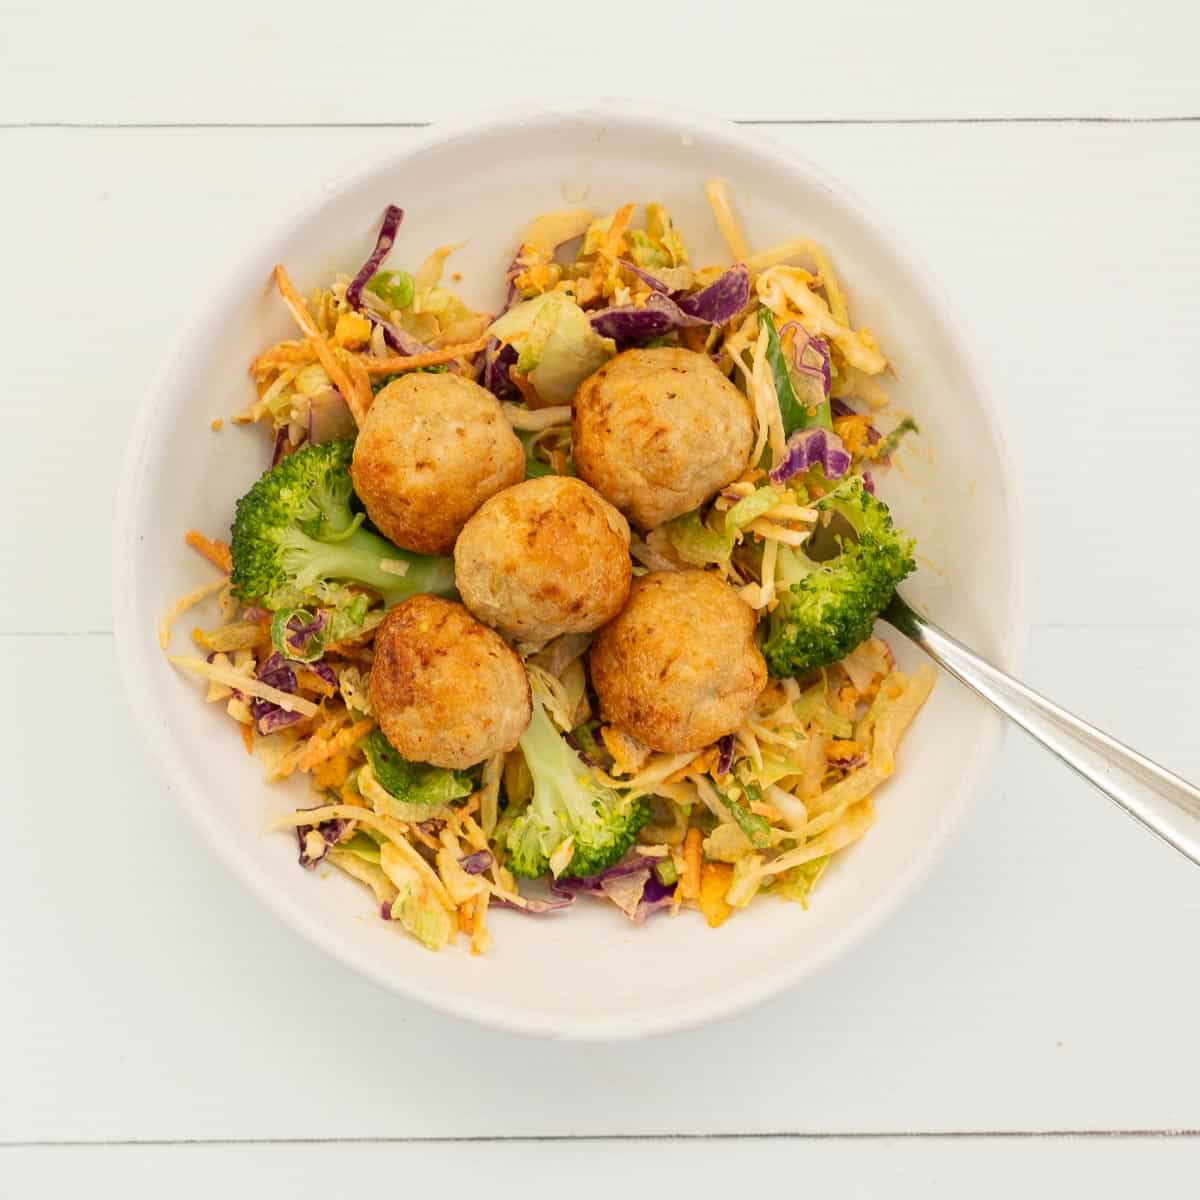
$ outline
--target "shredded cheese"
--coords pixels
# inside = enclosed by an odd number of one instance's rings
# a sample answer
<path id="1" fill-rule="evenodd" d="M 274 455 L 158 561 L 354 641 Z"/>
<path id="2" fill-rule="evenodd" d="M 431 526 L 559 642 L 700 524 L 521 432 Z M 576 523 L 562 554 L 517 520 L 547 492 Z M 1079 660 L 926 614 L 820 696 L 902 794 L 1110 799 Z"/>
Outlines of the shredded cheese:
<path id="1" fill-rule="evenodd" d="M 299 758 L 296 766 L 303 772 L 308 772 L 337 754 L 350 749 L 373 728 L 375 723 L 373 719 L 367 718 L 341 730 L 330 739 L 311 737 L 304 752 Z"/>
<path id="2" fill-rule="evenodd" d="M 767 361 L 768 331 L 764 328 L 760 332 L 754 348 L 750 380 L 750 388 L 759 424 L 759 431 L 752 462 L 760 461 L 764 445 L 769 445 L 772 466 L 778 465 L 786 451 L 786 437 L 778 398 L 771 369 Z"/>
<path id="3" fill-rule="evenodd" d="M 166 650 L 169 645 L 173 625 L 182 615 L 201 602 L 226 587 L 228 580 L 222 578 L 201 586 L 186 594 L 174 603 L 161 620 L 158 629 L 159 648 Z"/>
<path id="4" fill-rule="evenodd" d="M 818 858 L 832 854 L 858 840 L 874 822 L 875 814 L 871 800 L 868 796 L 847 810 L 841 822 L 817 836 L 807 840 L 805 844 L 762 864 L 754 873 L 760 877 L 773 876 Z"/>
<path id="5" fill-rule="evenodd" d="M 803 545 L 810 538 L 810 532 L 792 529 L 763 518 L 759 518 L 747 524 L 746 529 L 766 540 L 771 540 L 795 547 Z"/>
<path id="6" fill-rule="evenodd" d="M 711 179 L 705 183 L 705 192 L 719 230 L 729 249 L 732 257 L 736 261 L 746 261 L 750 258 L 749 249 L 733 209 L 728 187 L 723 179 Z"/>
<path id="7" fill-rule="evenodd" d="M 168 661 L 179 668 L 237 689 L 245 694 L 274 703 L 286 711 L 299 713 L 309 718 L 318 712 L 318 706 L 303 698 L 270 686 L 257 679 L 249 677 L 230 667 L 221 666 L 217 662 L 209 663 L 202 659 L 168 655 Z"/>
<path id="8" fill-rule="evenodd" d="M 817 268 L 820 281 L 825 291 L 833 317 L 843 325 L 848 323 L 848 312 L 846 300 L 827 253 L 819 244 L 809 239 L 799 239 L 784 243 L 747 259 L 747 265 L 752 271 L 761 272 L 782 264 L 795 257 L 806 256 L 812 260 Z"/>
<path id="9" fill-rule="evenodd" d="M 812 289 L 813 277 L 806 271 L 796 268 L 776 266 L 759 276 L 756 286 L 759 299 L 778 316 L 783 313 L 788 320 L 792 309 L 810 336 L 828 337 L 842 354 L 848 364 L 869 376 L 878 375 L 887 367 L 887 359 L 880 351 L 873 336 L 866 329 L 852 330 L 845 320 L 839 320 L 831 310 L 830 304 Z"/>

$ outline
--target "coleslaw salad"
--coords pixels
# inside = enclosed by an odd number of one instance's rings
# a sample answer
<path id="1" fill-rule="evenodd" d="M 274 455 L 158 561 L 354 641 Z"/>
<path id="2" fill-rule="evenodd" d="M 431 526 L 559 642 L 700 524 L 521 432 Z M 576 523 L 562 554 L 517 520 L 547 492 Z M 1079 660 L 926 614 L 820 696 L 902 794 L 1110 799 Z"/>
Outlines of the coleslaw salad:
<path id="1" fill-rule="evenodd" d="M 190 631 L 196 651 L 171 661 L 207 682 L 206 702 L 223 704 L 246 748 L 261 757 L 269 782 L 305 774 L 314 786 L 314 805 L 282 816 L 277 826 L 295 832 L 302 867 L 334 867 L 364 884 L 385 916 L 434 949 L 464 935 L 474 953 L 489 946 L 488 909 L 497 904 L 540 915 L 566 908 L 581 894 L 600 896 L 632 920 L 694 908 L 714 927 L 757 898 L 772 895 L 806 904 L 829 859 L 861 837 L 874 821 L 874 793 L 894 771 L 897 746 L 933 685 L 933 671 L 899 672 L 887 644 L 873 637 L 807 677 L 772 679 L 741 728 L 699 753 L 659 755 L 593 715 L 584 663 L 587 638 L 573 635 L 521 650 L 548 697 L 553 719 L 603 785 L 648 800 L 653 815 L 627 857 L 589 880 L 551 876 L 539 894 L 524 894 L 505 865 L 504 831 L 529 797 L 518 751 L 489 760 L 444 804 L 405 805 L 383 781 L 367 746 L 377 730 L 365 684 L 382 607 L 367 593 L 325 608 L 268 610 L 232 595 L 227 545 L 191 530 L 188 541 L 218 572 L 212 583 L 183 597 L 164 620 L 159 641 L 168 650 L 174 626 L 195 606 L 215 597 L 222 620 Z M 498 396 L 527 449 L 527 475 L 570 472 L 570 396 L 581 379 L 625 346 L 666 343 L 709 354 L 743 387 L 756 416 L 755 465 L 700 509 L 634 539 L 635 570 L 702 566 L 727 580 L 764 619 L 778 604 L 775 559 L 781 548 L 805 546 L 820 524 L 819 500 L 839 478 L 857 476 L 869 492 L 912 426 L 886 403 L 887 361 L 871 333 L 852 324 L 845 290 L 823 248 L 803 240 L 751 253 L 724 185 L 712 180 L 706 190 L 733 263 L 699 267 L 689 263 L 684 237 L 661 206 L 627 204 L 607 215 L 572 208 L 533 220 L 505 276 L 506 302 L 500 314 L 474 311 L 443 283 L 454 246 L 437 247 L 412 273 L 384 268 L 403 215 L 389 207 L 375 252 L 354 276 L 339 276 L 303 301 L 280 266 L 275 280 L 302 336 L 267 348 L 250 366 L 257 396 L 232 421 L 264 427 L 273 465 L 305 446 L 353 435 L 382 384 L 410 370 L 452 370 L 477 379 Z"/>

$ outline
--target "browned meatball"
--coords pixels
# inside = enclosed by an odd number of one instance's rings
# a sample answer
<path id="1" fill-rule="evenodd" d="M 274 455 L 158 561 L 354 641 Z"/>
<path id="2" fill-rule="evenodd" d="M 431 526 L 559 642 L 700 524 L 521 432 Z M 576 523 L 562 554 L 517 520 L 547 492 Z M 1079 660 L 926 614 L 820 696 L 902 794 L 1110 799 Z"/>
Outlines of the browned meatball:
<path id="1" fill-rule="evenodd" d="M 430 554 L 449 554 L 463 525 L 484 500 L 524 477 L 524 451 L 494 396 L 472 381 L 451 373 L 412 373 L 390 383 L 377 394 L 356 439 L 351 471 L 354 487 L 372 521 L 384 535 L 403 548 Z"/>
<path id="2" fill-rule="evenodd" d="M 414 596 L 388 613 L 376 635 L 368 692 L 382 730 L 390 743 L 407 759 L 462 770 L 500 752 L 513 749 L 531 719 L 531 694 L 521 658 L 498 635 L 475 620 L 460 604 L 427 595 Z"/>
<path id="3" fill-rule="evenodd" d="M 693 570 L 654 572 L 634 580 L 628 602 L 617 618 L 599 632 L 591 646 L 589 666 L 603 717 L 654 749 L 671 753 L 701 748 L 740 727 L 767 681 L 766 665 L 754 642 L 755 614 L 730 586 L 709 572 Z"/>
<path id="4" fill-rule="evenodd" d="M 748 400 L 705 355 L 675 347 L 625 350 L 583 382 L 576 395 L 574 410 L 573 453 L 578 474 L 645 530 L 697 507 L 744 471 L 754 442 L 753 410 Z"/>
<path id="5" fill-rule="evenodd" d="M 623 606 L 630 587 L 629 527 L 624 517 L 591 487 L 575 478 L 549 476 L 520 483 L 487 500 L 463 528 L 454 550 L 456 584 L 466 607 L 479 619 L 521 642 L 543 642 L 560 634 L 590 632 L 611 619 Z"/>

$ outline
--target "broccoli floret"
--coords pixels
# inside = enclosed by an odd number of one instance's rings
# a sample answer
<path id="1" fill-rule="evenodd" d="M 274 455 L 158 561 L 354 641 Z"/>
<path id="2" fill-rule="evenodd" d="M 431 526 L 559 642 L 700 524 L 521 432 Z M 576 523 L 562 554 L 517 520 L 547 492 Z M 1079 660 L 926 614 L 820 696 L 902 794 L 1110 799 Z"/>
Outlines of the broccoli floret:
<path id="1" fill-rule="evenodd" d="M 533 780 L 533 793 L 528 806 L 514 819 L 505 841 L 509 852 L 508 868 L 516 875 L 532 878 L 550 873 L 550 856 L 571 837 L 574 851 L 562 874 L 578 878 L 594 875 L 618 861 L 632 845 L 639 831 L 650 819 L 650 806 L 644 798 L 634 799 L 599 784 L 550 719 L 535 687 L 532 721 L 519 743 Z"/>
<path id="2" fill-rule="evenodd" d="M 378 593 L 388 607 L 418 593 L 451 594 L 454 589 L 453 560 L 406 552 L 361 526 L 366 516 L 351 509 L 352 487 L 349 471 L 354 442 L 335 441 L 302 448 L 271 469 L 237 502 L 231 537 L 233 592 L 242 599 L 272 609 L 328 600 L 339 593 L 336 583 L 359 583 Z"/>
<path id="3" fill-rule="evenodd" d="M 857 475 L 842 482 L 815 505 L 826 516 L 810 543 L 814 556 L 780 545 L 775 569 L 779 603 L 771 615 L 763 652 L 772 676 L 789 677 L 839 660 L 870 636 L 875 619 L 890 600 L 898 584 L 915 569 L 912 538 L 894 527 L 888 507 L 868 493 Z M 833 552 L 829 558 L 819 553 L 822 540 Z"/>

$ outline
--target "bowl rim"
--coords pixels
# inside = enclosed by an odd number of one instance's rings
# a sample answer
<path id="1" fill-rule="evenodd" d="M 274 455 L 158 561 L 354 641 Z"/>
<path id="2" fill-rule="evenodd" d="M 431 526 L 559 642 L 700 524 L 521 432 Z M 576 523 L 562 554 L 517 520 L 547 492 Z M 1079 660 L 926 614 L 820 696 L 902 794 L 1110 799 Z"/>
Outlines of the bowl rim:
<path id="1" fill-rule="evenodd" d="M 404 146 L 345 176 L 333 190 L 311 200 L 261 241 L 262 247 L 222 277 L 204 296 L 195 316 L 173 338 L 136 413 L 129 434 L 115 503 L 112 539 L 112 597 L 117 661 L 131 720 L 165 782 L 218 858 L 280 921 L 334 959 L 384 989 L 444 1013 L 505 1032 L 572 1040 L 615 1041 L 684 1030 L 731 1016 L 791 988 L 854 948 L 890 916 L 943 855 L 993 760 L 1004 725 L 993 713 L 983 726 L 979 753 L 945 805 L 928 839 L 879 897 L 807 958 L 760 971 L 713 996 L 700 996 L 686 1009 L 674 1004 L 636 1017 L 559 1015 L 549 1030 L 544 1016 L 526 1009 L 497 1010 L 482 986 L 477 992 L 447 993 L 394 973 L 356 953 L 311 920 L 311 906 L 273 891 L 255 868 L 249 846 L 220 827 L 210 815 L 208 798 L 166 736 L 155 736 L 150 643 L 136 621 L 137 591 L 134 567 L 144 464 L 162 408 L 157 397 L 172 394 L 171 381 L 216 331 L 226 295 L 240 295 L 261 285 L 274 249 L 346 194 L 440 144 L 507 132 L 537 123 L 618 121 L 685 137 L 698 136 L 747 149 L 785 174 L 799 171 L 826 190 L 836 203 L 887 246 L 892 257 L 921 294 L 969 379 L 996 451 L 1011 547 L 1011 605 L 997 619 L 998 662 L 1011 671 L 1023 662 L 1028 638 L 1025 524 L 1017 463 L 1005 426 L 968 340 L 937 282 L 884 221 L 852 191 L 813 162 L 755 128 L 664 104 L 618 99 L 566 99 L 508 106 L 433 124 Z"/>

